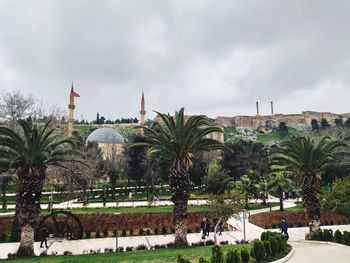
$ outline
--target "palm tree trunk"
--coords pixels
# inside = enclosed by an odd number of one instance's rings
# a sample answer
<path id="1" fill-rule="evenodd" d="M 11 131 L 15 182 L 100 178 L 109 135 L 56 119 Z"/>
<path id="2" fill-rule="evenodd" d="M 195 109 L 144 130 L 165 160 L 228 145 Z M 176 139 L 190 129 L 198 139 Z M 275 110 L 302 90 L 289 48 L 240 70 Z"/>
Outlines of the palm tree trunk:
<path id="1" fill-rule="evenodd" d="M 317 193 L 321 186 L 321 185 L 314 176 L 306 176 L 303 181 L 302 186 L 303 203 L 306 208 L 306 214 L 308 222 L 309 227 L 309 231 L 308 238 L 310 238 L 314 236 L 320 229 L 321 222 L 320 221 L 320 203 L 317 197 Z"/>
<path id="2" fill-rule="evenodd" d="M 170 186 L 172 193 L 172 197 L 171 199 L 174 204 L 173 217 L 174 226 L 175 230 L 175 238 L 174 245 L 177 247 L 181 247 L 188 246 L 187 237 L 187 206 L 189 197 L 189 193 L 191 185 L 191 182 L 189 174 L 185 168 L 173 167 L 170 171 L 170 177 L 169 175 L 170 182 Z"/>
<path id="3" fill-rule="evenodd" d="M 21 236 L 20 243 L 17 253 L 18 256 L 30 256 L 34 255 L 34 235 L 36 227 L 36 221 L 39 215 L 40 211 L 40 203 L 42 192 L 43 183 L 45 175 L 45 170 L 38 171 L 34 169 L 28 169 L 30 170 L 18 171 L 18 199 L 16 205 L 16 209 L 18 209 L 18 220 L 21 233 L 20 238 Z"/>
<path id="4" fill-rule="evenodd" d="M 249 195 L 246 194 L 245 197 L 245 209 L 248 209 L 249 207 Z"/>
<path id="5" fill-rule="evenodd" d="M 280 211 L 283 211 L 284 210 L 283 203 L 283 191 L 280 190 L 279 196 L 280 206 Z"/>

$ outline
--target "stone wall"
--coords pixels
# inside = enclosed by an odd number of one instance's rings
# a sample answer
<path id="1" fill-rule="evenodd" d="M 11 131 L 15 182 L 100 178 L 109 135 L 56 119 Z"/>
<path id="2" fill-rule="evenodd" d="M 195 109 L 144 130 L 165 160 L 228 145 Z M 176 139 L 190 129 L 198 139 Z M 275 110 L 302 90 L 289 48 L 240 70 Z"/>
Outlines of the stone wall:
<path id="1" fill-rule="evenodd" d="M 224 117 L 217 117 L 216 121 L 218 125 L 225 126 L 231 126 L 251 128 L 257 128 L 260 124 L 264 124 L 266 121 L 271 120 L 277 122 L 286 122 L 286 124 L 290 126 L 303 124 L 307 125 L 311 124 L 312 119 L 315 119 L 319 121 L 324 118 L 330 123 L 334 123 L 334 119 L 340 119 L 344 122 L 350 117 L 350 113 L 340 114 L 336 114 L 328 112 L 319 112 L 305 111 L 300 114 L 284 114 L 266 115 L 246 116 Z"/>

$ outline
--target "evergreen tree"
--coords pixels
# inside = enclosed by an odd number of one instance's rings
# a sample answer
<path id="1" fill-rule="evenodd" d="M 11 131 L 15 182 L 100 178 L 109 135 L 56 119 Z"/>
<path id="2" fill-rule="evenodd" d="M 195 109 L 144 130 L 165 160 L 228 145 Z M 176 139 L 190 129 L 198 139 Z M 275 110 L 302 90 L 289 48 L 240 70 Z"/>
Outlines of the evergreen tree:
<path id="1" fill-rule="evenodd" d="M 321 121 L 321 129 L 325 129 L 331 127 L 327 120 L 324 118 L 322 118 Z"/>
<path id="2" fill-rule="evenodd" d="M 335 118 L 335 123 L 337 127 L 343 127 L 343 123 L 342 120 L 337 118 L 336 120 Z"/>
<path id="3" fill-rule="evenodd" d="M 312 119 L 311 123 L 312 131 L 319 131 L 320 129 L 320 127 L 317 120 L 316 119 Z"/>

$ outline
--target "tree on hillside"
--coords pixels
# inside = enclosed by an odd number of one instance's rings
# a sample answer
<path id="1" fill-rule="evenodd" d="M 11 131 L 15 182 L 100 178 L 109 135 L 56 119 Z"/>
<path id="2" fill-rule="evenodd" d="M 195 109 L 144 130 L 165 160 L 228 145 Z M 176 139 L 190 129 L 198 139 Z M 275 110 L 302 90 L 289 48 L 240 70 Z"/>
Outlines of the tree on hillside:
<path id="1" fill-rule="evenodd" d="M 234 181 L 239 180 L 240 177 L 246 174 L 251 170 L 254 170 L 258 176 L 262 175 L 267 171 L 268 167 L 268 154 L 267 149 L 262 143 L 250 141 L 240 140 L 235 142 L 226 143 L 222 153 L 221 165 L 223 169 L 227 171 L 234 180 Z"/>
<path id="2" fill-rule="evenodd" d="M 280 211 L 284 211 L 283 202 L 284 196 L 282 195 L 286 192 L 291 190 L 293 185 L 293 182 L 286 173 L 277 173 L 270 175 L 268 179 L 268 183 L 267 187 L 269 191 L 274 191 L 278 193 L 278 195 L 280 203 Z"/>
<path id="3" fill-rule="evenodd" d="M 281 137 L 285 137 L 288 136 L 288 126 L 287 128 L 286 122 L 280 122 L 279 124 L 278 131 Z"/>
<path id="4" fill-rule="evenodd" d="M 337 118 L 334 120 L 337 127 L 343 127 L 343 124 L 342 119 Z"/>
<path id="5" fill-rule="evenodd" d="M 321 129 L 326 129 L 330 127 L 331 127 L 327 120 L 324 118 L 322 118 L 321 121 Z"/>
<path id="6" fill-rule="evenodd" d="M 350 118 L 348 118 L 344 124 L 344 125 L 346 128 L 350 128 Z"/>
<path id="7" fill-rule="evenodd" d="M 173 216 L 175 232 L 175 246 L 187 246 L 187 207 L 192 183 L 190 178 L 189 171 L 193 164 L 193 157 L 196 153 L 213 150 L 221 149 L 223 145 L 218 141 L 206 137 L 213 132 L 222 132 L 221 128 L 213 126 L 208 118 L 204 116 L 195 116 L 185 117 L 183 108 L 176 112 L 174 117 L 168 114 L 164 114 L 158 113 L 159 121 L 155 121 L 152 127 L 144 127 L 145 133 L 146 143 L 135 144 L 134 146 L 149 146 L 148 154 L 159 154 L 168 161 L 171 165 L 169 173 L 169 183 L 172 194 L 171 200 L 174 204 Z"/>
<path id="8" fill-rule="evenodd" d="M 282 142 L 278 147 L 274 148 L 271 156 L 272 172 L 284 172 L 299 179 L 301 183 L 303 201 L 303 205 L 306 207 L 307 217 L 309 224 L 309 237 L 314 236 L 320 229 L 320 202 L 317 195 L 321 188 L 322 182 L 321 176 L 327 166 L 336 160 L 345 161 L 345 156 L 348 155 L 347 150 L 348 146 L 344 143 L 336 141 L 331 141 L 328 136 L 323 138 L 318 142 L 308 137 L 292 137 L 291 139 Z M 346 161 L 343 166 L 349 166 Z"/>
<path id="9" fill-rule="evenodd" d="M 0 149 L 1 153 L 0 164 L 0 172 L 5 172 L 11 169 L 15 172 L 18 180 L 16 211 L 21 232 L 21 240 L 17 254 L 20 256 L 29 256 L 34 255 L 34 231 L 36 227 L 36 220 L 39 215 L 43 184 L 46 177 L 46 173 L 48 165 L 60 166 L 68 162 L 80 162 L 81 155 L 76 149 L 75 139 L 71 138 L 66 138 L 62 139 L 55 133 L 55 129 L 49 129 L 49 122 L 41 128 L 34 127 L 26 121 L 20 120 L 18 122 L 20 129 L 19 133 L 5 127 L 0 127 Z"/>
<path id="10" fill-rule="evenodd" d="M 320 127 L 318 121 L 316 119 L 312 119 L 311 123 L 312 131 L 319 131 L 320 129 Z"/>

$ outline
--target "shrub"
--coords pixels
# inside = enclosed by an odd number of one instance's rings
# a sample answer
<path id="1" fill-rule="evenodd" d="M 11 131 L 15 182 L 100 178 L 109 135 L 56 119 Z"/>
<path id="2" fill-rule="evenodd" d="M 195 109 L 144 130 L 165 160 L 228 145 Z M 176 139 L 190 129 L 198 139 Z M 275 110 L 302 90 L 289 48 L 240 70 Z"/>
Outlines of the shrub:
<path id="1" fill-rule="evenodd" d="M 137 246 L 136 249 L 137 250 L 146 250 L 147 248 L 147 246 L 143 244 L 141 244 Z"/>
<path id="2" fill-rule="evenodd" d="M 334 221 L 332 219 L 330 222 L 330 225 L 334 225 Z"/>
<path id="3" fill-rule="evenodd" d="M 248 250 L 245 248 L 241 250 L 241 255 L 242 263 L 248 263 L 250 258 Z"/>
<path id="4" fill-rule="evenodd" d="M 166 235 L 167 234 L 167 230 L 165 226 L 163 226 L 161 231 L 163 235 Z"/>
<path id="5" fill-rule="evenodd" d="M 276 239 L 274 238 L 276 237 L 271 237 L 269 240 L 271 252 L 271 256 L 274 256 L 278 254 L 278 244 Z"/>
<path id="6" fill-rule="evenodd" d="M 188 228 L 187 231 L 187 233 L 192 233 L 192 229 L 190 228 Z"/>
<path id="7" fill-rule="evenodd" d="M 72 255 L 72 252 L 70 251 L 64 251 L 63 255 L 66 256 Z"/>
<path id="8" fill-rule="evenodd" d="M 146 231 L 146 235 L 150 235 L 151 233 L 150 234 L 150 229 L 147 229 Z"/>
<path id="9" fill-rule="evenodd" d="M 172 242 L 168 242 L 170 243 L 167 243 L 166 247 L 167 245 L 167 248 L 171 248 L 174 247 L 174 243 Z"/>
<path id="10" fill-rule="evenodd" d="M 117 252 L 123 252 L 124 251 L 124 247 L 118 247 L 116 251 Z"/>
<path id="11" fill-rule="evenodd" d="M 266 240 L 264 242 L 263 240 L 264 248 L 265 248 L 266 258 L 269 258 L 270 257 L 272 253 L 270 245 L 270 242 Z"/>
<path id="12" fill-rule="evenodd" d="M 5 242 L 7 239 L 7 234 L 5 233 L 1 233 L 0 236 L 0 240 L 1 242 Z"/>
<path id="13" fill-rule="evenodd" d="M 91 232 L 89 231 L 88 230 L 85 234 L 85 238 L 89 239 L 90 237 L 91 239 Z"/>
<path id="14" fill-rule="evenodd" d="M 262 241 L 257 240 L 253 242 L 252 253 L 253 254 L 255 259 L 257 262 L 261 262 L 265 257 L 265 253 L 266 254 L 264 245 Z"/>
<path id="15" fill-rule="evenodd" d="M 199 263 L 209 263 L 209 261 L 208 261 L 202 257 L 201 256 L 198 262 Z"/>
<path id="16" fill-rule="evenodd" d="M 294 224 L 293 223 L 289 223 L 289 227 L 292 228 L 294 227 Z"/>
<path id="17" fill-rule="evenodd" d="M 122 235 L 121 233 L 122 237 L 124 237 L 128 234 L 127 233 L 125 228 L 122 229 Z"/>
<path id="18" fill-rule="evenodd" d="M 342 243 L 342 233 L 338 230 L 336 230 L 334 234 L 334 239 L 336 243 Z"/>
<path id="19" fill-rule="evenodd" d="M 213 245 L 216 243 L 212 240 L 209 240 L 205 241 L 205 243 L 206 246 Z"/>
<path id="20" fill-rule="evenodd" d="M 298 222 L 297 225 L 298 227 L 302 227 L 304 225 L 300 222 Z"/>
<path id="21" fill-rule="evenodd" d="M 220 246 L 217 245 L 212 247 L 212 253 L 210 261 L 212 263 L 224 263 L 224 258 L 222 250 Z"/>
<path id="22" fill-rule="evenodd" d="M 177 259 L 177 263 L 191 263 L 189 260 L 184 258 L 183 255 L 179 254 Z"/>
<path id="23" fill-rule="evenodd" d="M 174 234 L 175 234 L 175 229 L 173 228 L 171 228 L 171 233 Z"/>
<path id="24" fill-rule="evenodd" d="M 200 233 L 201 231 L 200 227 L 198 225 L 195 230 L 197 232 L 195 233 Z"/>
<path id="25" fill-rule="evenodd" d="M 268 232 L 262 232 L 260 238 L 261 241 L 268 240 Z"/>
<path id="26" fill-rule="evenodd" d="M 241 257 L 236 249 L 235 250 L 231 249 L 227 252 L 226 257 L 226 263 L 241 263 Z"/>
<path id="27" fill-rule="evenodd" d="M 95 236 L 96 238 L 100 238 L 101 236 L 100 232 L 101 231 L 97 230 Z"/>
<path id="28" fill-rule="evenodd" d="M 106 253 L 110 253 L 114 252 L 114 249 L 112 248 L 105 248 L 104 251 Z"/>
<path id="29" fill-rule="evenodd" d="M 222 241 L 221 240 L 220 245 L 228 245 L 229 241 L 228 243 L 228 240 L 224 241 Z"/>
<path id="30" fill-rule="evenodd" d="M 349 245 L 350 245 L 350 232 L 346 231 L 344 231 L 343 234 L 343 238 L 344 244 Z"/>
<path id="31" fill-rule="evenodd" d="M 332 241 L 333 239 L 333 231 L 329 229 L 324 229 L 323 232 L 323 240 L 326 241 Z"/>
<path id="32" fill-rule="evenodd" d="M 138 235 L 144 235 L 144 229 L 142 228 L 140 228 L 138 233 L 140 234 Z"/>
<path id="33" fill-rule="evenodd" d="M 264 229 L 269 229 L 269 225 L 268 227 L 267 223 L 264 227 Z"/>
<path id="34" fill-rule="evenodd" d="M 159 230 L 158 227 L 155 227 L 154 232 L 155 235 L 158 235 L 159 234 Z"/>
<path id="35" fill-rule="evenodd" d="M 126 247 L 126 251 L 132 251 L 133 249 L 133 247 Z"/>
<path id="36" fill-rule="evenodd" d="M 106 237 L 108 237 L 109 233 L 107 229 L 106 228 L 103 232 L 103 236 Z"/>
<path id="37" fill-rule="evenodd" d="M 272 223 L 271 227 L 273 228 L 271 229 L 277 228 L 278 224 L 274 223 Z"/>
<path id="38" fill-rule="evenodd" d="M 154 249 L 157 249 L 166 248 L 166 245 L 156 245 L 155 244 Z"/>
<path id="39" fill-rule="evenodd" d="M 133 229 L 130 229 L 129 234 L 131 236 L 133 236 Z"/>
<path id="40" fill-rule="evenodd" d="M 286 242 L 282 240 L 280 236 L 276 236 L 275 238 L 277 242 L 278 246 L 278 253 L 280 253 L 285 250 L 286 246 Z"/>

